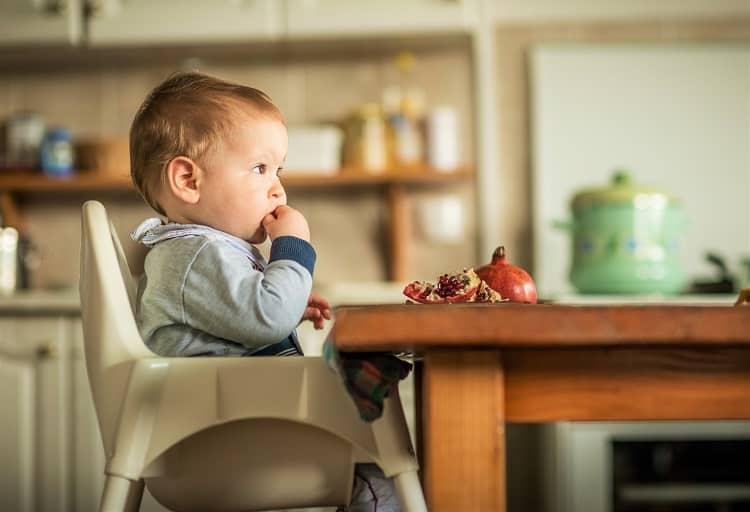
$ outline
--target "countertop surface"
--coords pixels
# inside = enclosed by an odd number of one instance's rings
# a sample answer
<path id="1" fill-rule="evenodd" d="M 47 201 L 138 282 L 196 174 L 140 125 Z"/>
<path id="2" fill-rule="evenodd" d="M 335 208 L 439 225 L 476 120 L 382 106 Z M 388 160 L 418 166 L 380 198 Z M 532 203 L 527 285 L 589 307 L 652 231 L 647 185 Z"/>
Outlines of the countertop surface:
<path id="1" fill-rule="evenodd" d="M 17 314 L 21 315 L 40 314 L 53 314 L 76 315 L 80 314 L 80 302 L 78 290 L 73 288 L 58 290 L 34 290 L 17 292 L 11 295 L 0 295 L 0 314 L 8 315 Z"/>

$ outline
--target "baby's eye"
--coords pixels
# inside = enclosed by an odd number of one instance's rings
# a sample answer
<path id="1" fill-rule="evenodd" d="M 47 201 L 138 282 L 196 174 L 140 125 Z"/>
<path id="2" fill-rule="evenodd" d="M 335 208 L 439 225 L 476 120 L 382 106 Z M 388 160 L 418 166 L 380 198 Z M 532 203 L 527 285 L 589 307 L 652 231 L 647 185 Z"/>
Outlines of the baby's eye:
<path id="1" fill-rule="evenodd" d="M 284 169 L 283 167 L 279 167 L 276 172 L 276 175 L 277 177 L 281 175 Z"/>
<path id="2" fill-rule="evenodd" d="M 264 164 L 260 164 L 258 165 L 257 165 L 252 168 L 252 172 L 259 174 L 264 174 L 266 169 L 266 167 Z"/>

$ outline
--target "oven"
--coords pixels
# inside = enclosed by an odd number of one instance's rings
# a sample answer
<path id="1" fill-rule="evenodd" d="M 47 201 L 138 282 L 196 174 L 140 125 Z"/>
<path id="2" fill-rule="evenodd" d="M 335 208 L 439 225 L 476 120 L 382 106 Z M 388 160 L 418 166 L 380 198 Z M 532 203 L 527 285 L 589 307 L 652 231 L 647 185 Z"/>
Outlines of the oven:
<path id="1" fill-rule="evenodd" d="M 750 422 L 740 421 L 712 422 L 566 422 L 544 425 L 542 438 L 543 498 L 545 512 L 727 512 L 750 511 Z"/>

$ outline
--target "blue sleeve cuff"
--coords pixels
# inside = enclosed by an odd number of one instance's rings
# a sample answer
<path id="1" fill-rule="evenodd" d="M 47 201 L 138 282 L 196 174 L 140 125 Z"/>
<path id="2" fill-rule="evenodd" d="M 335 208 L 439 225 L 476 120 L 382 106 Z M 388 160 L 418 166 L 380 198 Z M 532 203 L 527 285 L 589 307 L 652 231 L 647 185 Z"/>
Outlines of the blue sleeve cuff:
<path id="1" fill-rule="evenodd" d="M 272 243 L 270 253 L 269 263 L 279 260 L 292 260 L 298 263 L 307 269 L 312 277 L 316 258 L 316 253 L 312 246 L 304 240 L 293 236 L 282 236 L 275 239 Z"/>

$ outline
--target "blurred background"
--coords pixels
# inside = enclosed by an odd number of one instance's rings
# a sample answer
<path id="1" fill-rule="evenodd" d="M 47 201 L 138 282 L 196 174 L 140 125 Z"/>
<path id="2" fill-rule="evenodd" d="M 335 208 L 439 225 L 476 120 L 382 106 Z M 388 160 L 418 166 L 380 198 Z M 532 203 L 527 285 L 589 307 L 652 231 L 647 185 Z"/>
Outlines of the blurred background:
<path id="1" fill-rule="evenodd" d="M 0 0 L 0 311 L 0 376 L 5 384 L 0 401 L 7 408 L 0 443 L 12 467 L 0 482 L 7 510 L 94 510 L 98 489 L 98 442 L 81 359 L 77 297 L 81 203 L 96 198 L 108 207 L 137 271 L 143 253 L 129 241 L 128 233 L 151 212 L 129 183 L 127 136 L 134 113 L 149 90 L 176 70 L 196 70 L 263 89 L 283 111 L 290 133 L 289 159 L 283 177 L 291 203 L 307 216 L 318 255 L 314 286 L 335 303 L 401 302 L 403 283 L 487 263 L 496 246 L 505 245 L 510 261 L 530 271 L 544 300 L 581 300 L 688 300 L 711 293 L 722 302 L 750 281 L 750 3 L 746 0 L 378 0 Z M 571 428 L 553 430 L 509 428 L 510 510 L 657 510 L 613 502 L 613 469 L 586 505 L 574 500 L 595 466 L 540 494 L 547 456 L 576 457 L 564 444 L 578 434 Z M 614 174 L 627 175 L 629 207 L 648 211 L 636 220 L 636 237 L 607 231 L 616 221 L 604 211 L 613 204 Z M 609 276 L 627 275 L 638 256 L 650 260 L 649 286 L 623 291 L 600 285 L 591 272 L 604 262 Z M 664 201 L 679 219 L 673 223 L 634 201 L 639 194 Z M 747 427 L 696 428 L 695 436 L 747 436 Z M 308 353 L 316 353 L 325 334 L 301 328 Z M 575 286 L 570 277 L 572 269 L 588 275 Z M 578 210 L 571 202 L 582 193 L 591 194 Z M 716 510 L 712 508 L 668 508 L 672 510 Z"/>
<path id="2" fill-rule="evenodd" d="M 424 0 L 379 2 L 373 5 L 331 0 L 226 0 L 219 3 L 122 0 L 4 0 L 0 22 L 0 181 L 3 225 L 18 228 L 24 253 L 15 288 L 64 288 L 75 284 L 77 267 L 78 207 L 84 199 L 97 198 L 112 210 L 124 235 L 150 212 L 128 185 L 127 131 L 135 111 L 149 90 L 174 71 L 194 69 L 265 90 L 284 112 L 291 133 L 286 179 L 290 201 L 308 215 L 319 256 L 315 284 L 384 282 L 434 278 L 440 273 L 487 263 L 495 246 L 505 244 L 511 262 L 531 270 L 545 299 L 577 291 L 569 281 L 574 239 L 552 223 L 571 219 L 570 200 L 581 190 L 607 186 L 615 170 L 626 170 L 636 185 L 656 188 L 678 200 L 686 221 L 678 236 L 683 291 L 690 291 L 693 280 L 719 278 L 720 270 L 705 254 L 716 253 L 736 287 L 747 281 L 748 230 L 748 51 L 745 1 L 612 2 L 500 2 Z"/>

